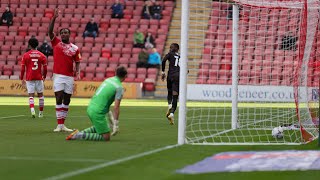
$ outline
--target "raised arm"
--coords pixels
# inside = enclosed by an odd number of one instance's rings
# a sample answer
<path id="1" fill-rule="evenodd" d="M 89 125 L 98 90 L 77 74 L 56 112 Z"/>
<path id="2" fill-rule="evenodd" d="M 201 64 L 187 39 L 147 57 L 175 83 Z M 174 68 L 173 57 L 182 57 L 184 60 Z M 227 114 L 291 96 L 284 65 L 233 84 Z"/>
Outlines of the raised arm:
<path id="1" fill-rule="evenodd" d="M 53 33 L 55 21 L 56 19 L 59 15 L 59 9 L 57 8 L 56 10 L 55 8 L 54 15 L 51 20 L 49 27 L 48 34 L 50 38 L 51 41 L 54 37 L 54 31 Z"/>

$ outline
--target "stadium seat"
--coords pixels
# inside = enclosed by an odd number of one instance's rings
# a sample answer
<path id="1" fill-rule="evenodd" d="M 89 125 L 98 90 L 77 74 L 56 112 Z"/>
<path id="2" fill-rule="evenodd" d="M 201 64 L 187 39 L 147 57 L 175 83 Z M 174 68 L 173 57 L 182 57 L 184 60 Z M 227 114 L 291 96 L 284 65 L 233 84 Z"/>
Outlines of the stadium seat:
<path id="1" fill-rule="evenodd" d="M 19 80 L 19 75 L 11 75 L 9 79 L 12 80 Z"/>
<path id="2" fill-rule="evenodd" d="M 25 11 L 25 16 L 28 17 L 32 17 L 30 18 L 34 17 L 35 13 L 35 9 L 33 8 L 27 8 Z"/>
<path id="3" fill-rule="evenodd" d="M 107 79 L 108 77 L 112 77 L 115 76 L 115 68 L 107 68 L 106 71 L 106 75 Z"/>
<path id="4" fill-rule="evenodd" d="M 9 75 L 0 75 L 0 80 L 8 80 L 9 79 Z"/>
<path id="5" fill-rule="evenodd" d="M 38 8 L 39 0 L 29 0 L 29 8 L 32 8 L 37 9 Z"/>
<path id="6" fill-rule="evenodd" d="M 155 91 L 155 83 L 154 79 L 149 79 L 149 78 L 145 80 L 143 84 L 143 89 L 146 91 Z"/>

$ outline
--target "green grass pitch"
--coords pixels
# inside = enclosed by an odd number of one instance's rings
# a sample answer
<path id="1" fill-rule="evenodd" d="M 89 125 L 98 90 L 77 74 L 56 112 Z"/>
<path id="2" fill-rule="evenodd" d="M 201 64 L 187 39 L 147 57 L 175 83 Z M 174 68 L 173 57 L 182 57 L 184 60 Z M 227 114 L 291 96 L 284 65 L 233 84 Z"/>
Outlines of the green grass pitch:
<path id="1" fill-rule="evenodd" d="M 26 179 L 31 180 L 44 179 L 109 162 L 117 162 L 117 160 L 177 143 L 177 125 L 171 127 L 164 116 L 166 109 L 166 100 L 123 100 L 120 117 L 120 133 L 109 142 L 71 141 L 65 141 L 66 133 L 52 133 L 56 124 L 53 98 L 46 98 L 45 117 L 32 119 L 30 115 L 26 97 L 0 97 L 0 106 L 0 179 L 7 180 L 17 180 Z M 141 179 L 154 180 L 158 179 L 177 180 L 213 179 L 220 180 L 250 180 L 254 179 L 265 180 L 314 180 L 320 178 L 320 171 L 294 171 L 272 172 L 214 173 L 195 175 L 186 175 L 176 174 L 175 170 L 199 161 L 218 152 L 231 151 L 264 150 L 314 149 L 319 150 L 318 145 L 314 142 L 306 145 L 294 146 L 209 146 L 184 145 L 119 163 L 81 174 L 66 178 L 78 180 L 101 179 L 125 179 L 136 180 Z M 66 122 L 67 127 L 82 129 L 91 125 L 86 115 L 86 105 L 89 99 L 77 99 L 73 98 L 70 107 L 69 117 Z M 200 102 L 194 106 L 201 106 Z"/>

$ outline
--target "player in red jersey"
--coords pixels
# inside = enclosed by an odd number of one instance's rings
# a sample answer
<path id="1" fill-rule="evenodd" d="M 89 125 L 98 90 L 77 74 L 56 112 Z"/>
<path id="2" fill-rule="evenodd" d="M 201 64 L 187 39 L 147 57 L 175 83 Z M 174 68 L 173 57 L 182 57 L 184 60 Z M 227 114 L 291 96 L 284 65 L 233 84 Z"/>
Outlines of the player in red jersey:
<path id="1" fill-rule="evenodd" d="M 76 45 L 72 44 L 69 40 L 70 36 L 70 30 L 67 28 L 62 28 L 60 31 L 61 40 L 57 38 L 54 32 L 53 32 L 55 20 L 59 15 L 59 9 L 55 9 L 54 15 L 49 26 L 49 35 L 53 48 L 53 57 L 54 61 L 53 72 L 53 81 L 54 89 L 56 100 L 56 114 L 58 126 L 54 130 L 54 132 L 60 132 L 65 131 L 70 132 L 74 130 L 67 128 L 64 124 L 64 122 L 67 117 L 70 101 L 71 96 L 73 92 L 74 76 L 80 80 L 80 63 L 81 57 L 79 49 Z M 75 72 L 74 69 L 74 61 L 75 63 Z"/>
<path id="2" fill-rule="evenodd" d="M 47 63 L 46 56 L 42 53 L 36 49 L 39 44 L 38 40 L 36 38 L 32 38 L 28 41 L 28 45 L 30 50 L 24 54 L 22 59 L 21 66 L 21 70 L 20 81 L 21 79 L 24 86 L 27 85 L 27 89 L 29 96 L 29 104 L 31 111 L 32 117 L 35 118 L 34 101 L 34 96 L 35 92 L 37 92 L 39 99 L 39 117 L 43 117 L 44 102 L 43 91 L 44 89 L 43 80 L 45 80 L 47 72 Z M 24 75 L 26 71 L 26 82 L 24 79 Z M 43 66 L 43 70 L 42 72 L 42 68 Z"/>

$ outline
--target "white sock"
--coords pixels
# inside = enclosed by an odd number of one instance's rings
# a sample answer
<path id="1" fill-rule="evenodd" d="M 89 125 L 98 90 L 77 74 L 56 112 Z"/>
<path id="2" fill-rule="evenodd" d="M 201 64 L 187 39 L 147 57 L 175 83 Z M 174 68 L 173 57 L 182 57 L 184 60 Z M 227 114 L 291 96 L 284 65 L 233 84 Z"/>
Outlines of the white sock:
<path id="1" fill-rule="evenodd" d="M 172 108 L 172 104 L 168 104 L 168 109 L 171 109 Z"/>

